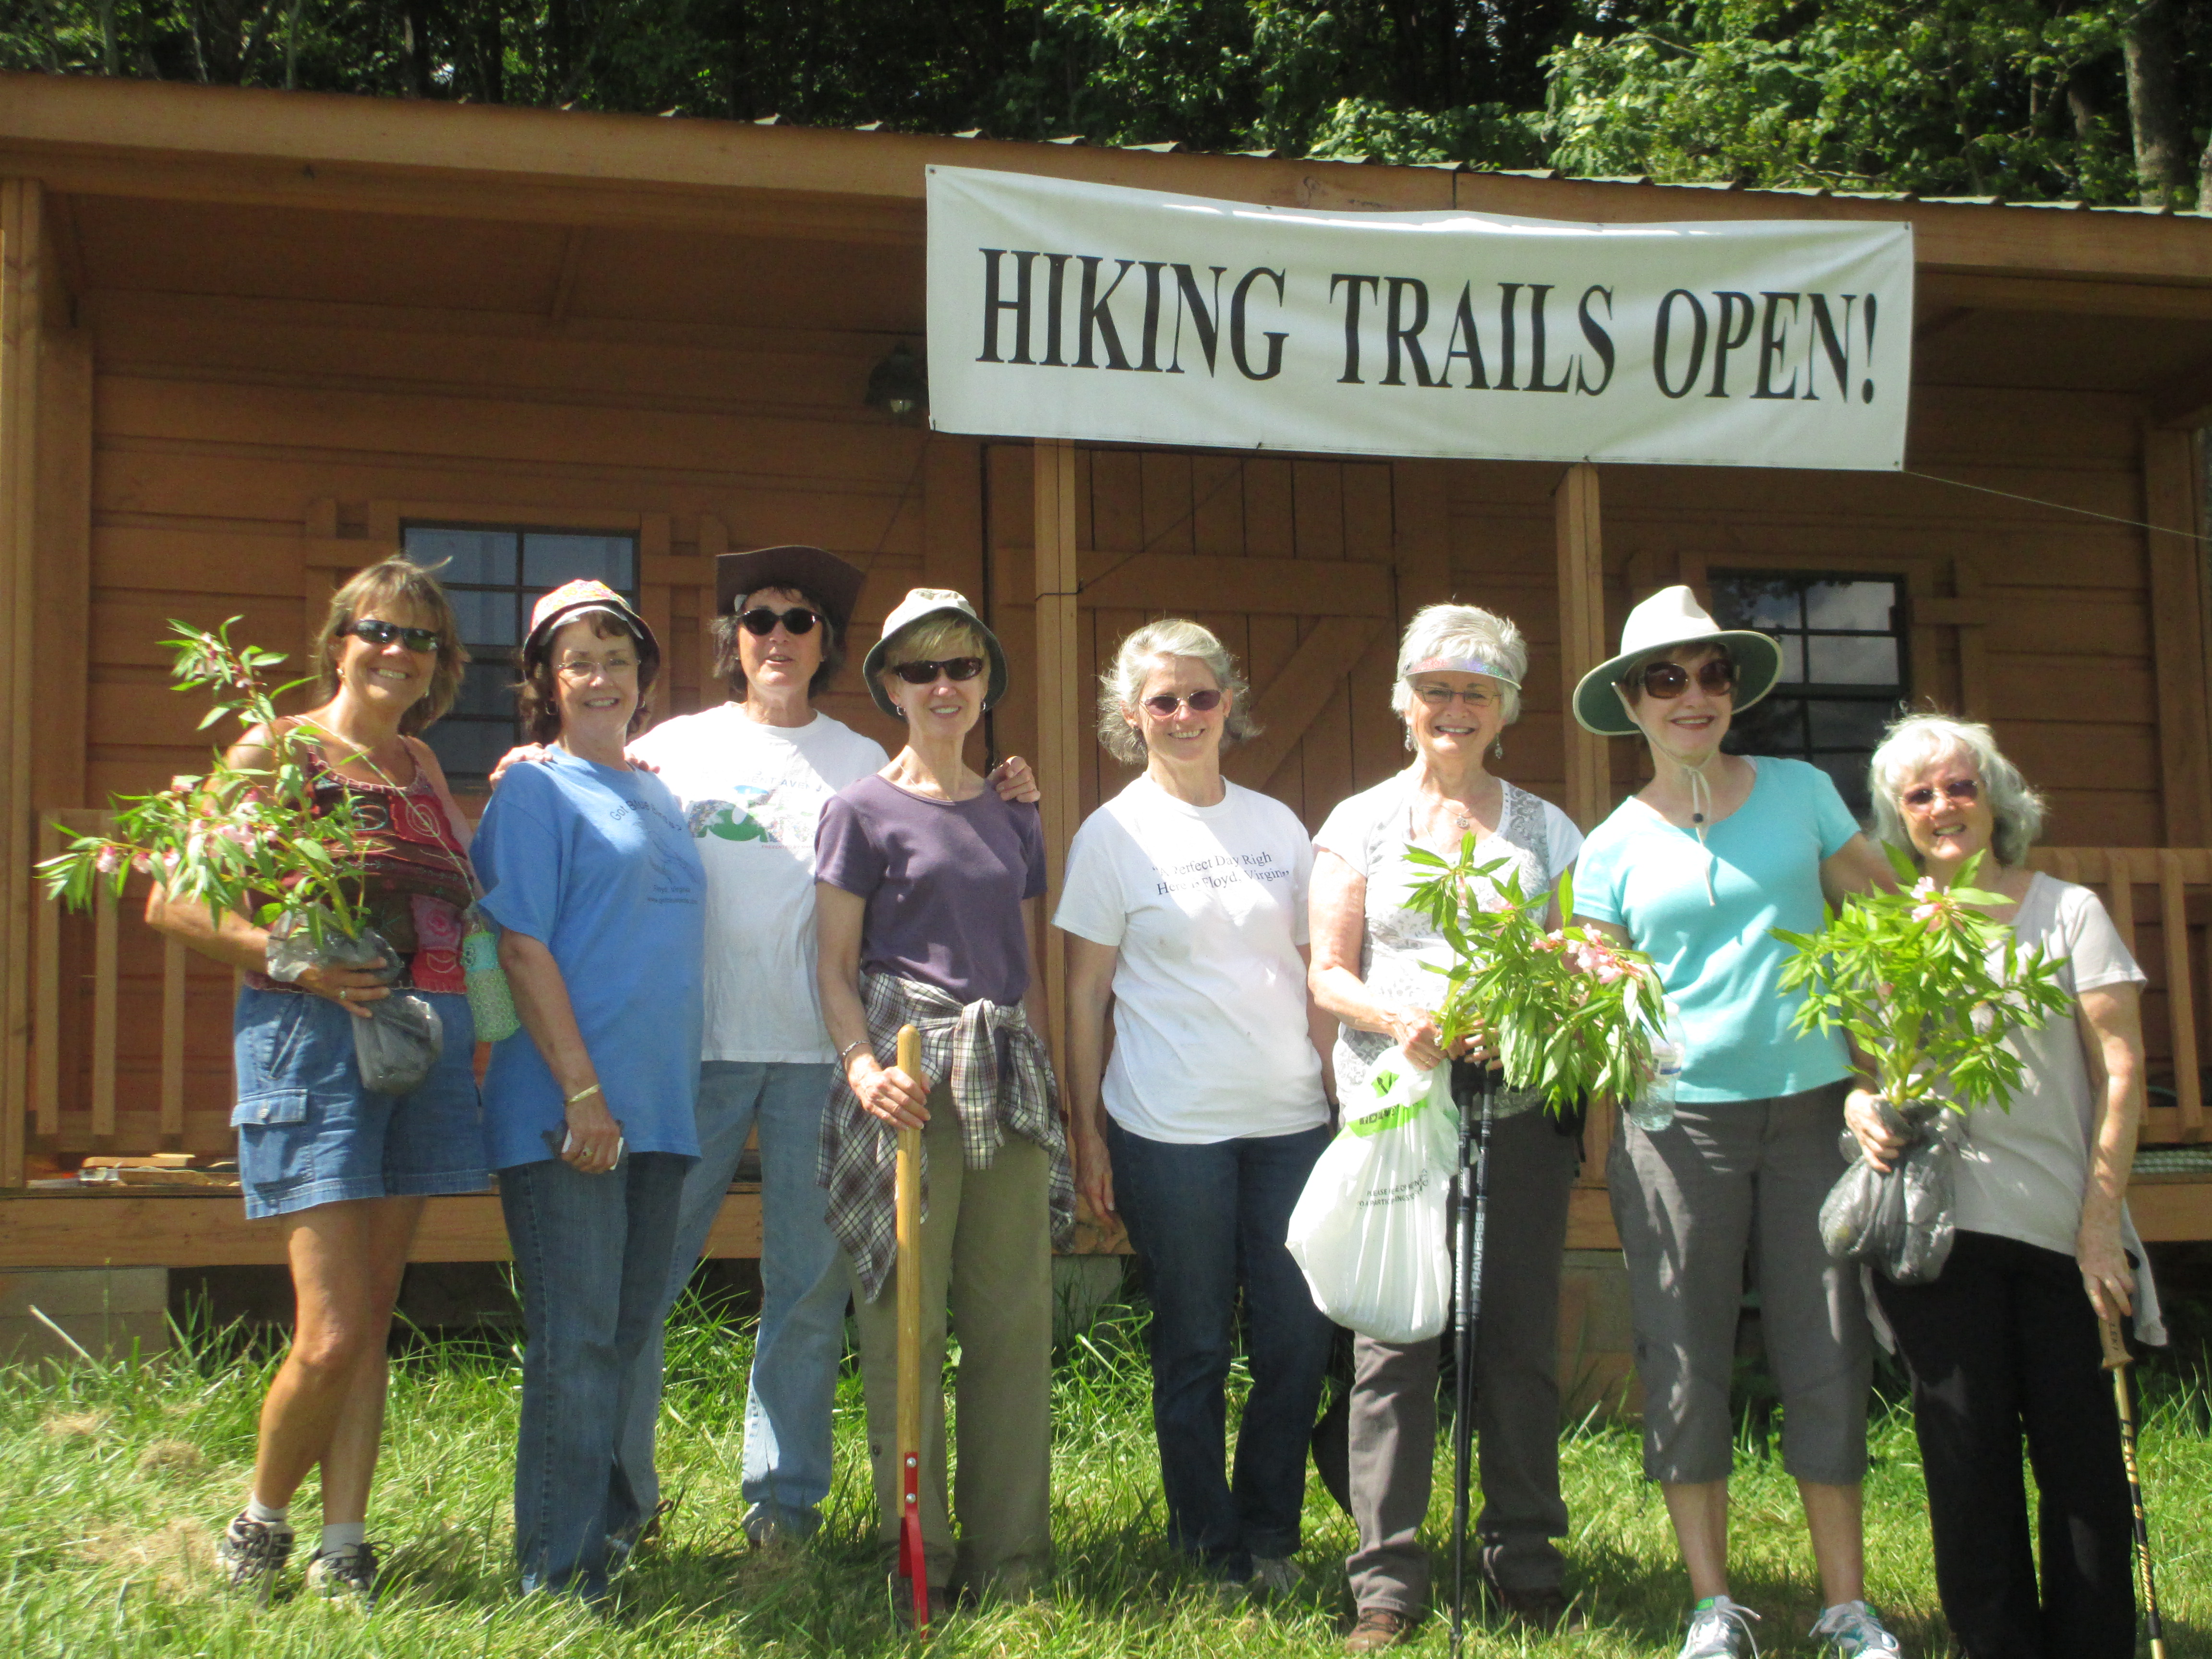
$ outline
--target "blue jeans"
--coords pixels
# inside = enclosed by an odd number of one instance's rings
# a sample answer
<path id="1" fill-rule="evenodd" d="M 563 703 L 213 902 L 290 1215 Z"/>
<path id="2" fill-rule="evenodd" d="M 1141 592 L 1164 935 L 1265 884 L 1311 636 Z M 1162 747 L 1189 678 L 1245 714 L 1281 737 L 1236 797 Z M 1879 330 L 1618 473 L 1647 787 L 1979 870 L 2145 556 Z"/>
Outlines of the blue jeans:
<path id="1" fill-rule="evenodd" d="M 762 1304 L 745 1414 L 741 1478 L 749 1531 L 769 1525 L 803 1537 L 814 1532 L 832 1480 L 832 1413 L 839 1369 L 845 1349 L 848 1283 L 816 1173 L 820 1125 L 834 1073 L 827 1063 L 709 1062 L 702 1062 L 696 1111 L 702 1156 L 685 1179 L 662 1315 L 641 1355 L 618 1454 L 623 1468 L 647 1511 L 659 1500 L 653 1443 L 662 1391 L 665 1315 L 686 1285 L 701 1255 L 749 1136 L 757 1124 L 763 1171 Z"/>
<path id="2" fill-rule="evenodd" d="M 1330 1133 L 1325 1126 L 1290 1134 L 1179 1146 L 1135 1136 L 1109 1119 L 1108 1137 L 1116 1201 L 1145 1270 L 1154 1311 L 1148 1336 L 1153 1376 L 1153 1412 L 1170 1542 L 1231 1579 L 1249 1576 L 1252 1557 L 1287 1558 L 1298 1548 L 1308 1449 L 1334 1332 L 1285 1245 L 1289 1217 Z M 1240 1287 L 1251 1384 L 1239 1428 L 1232 1480 L 1224 1479 L 1225 1398 Z"/>
<path id="3" fill-rule="evenodd" d="M 515 1480 L 516 1546 L 525 1590 L 562 1589 L 596 1599 L 605 1593 L 611 1535 L 627 1533 L 648 1511 L 616 1458 L 618 1433 L 628 1415 L 639 1354 L 659 1325 L 673 1246 L 678 1197 L 690 1158 L 664 1153 L 632 1153 L 609 1174 L 586 1175 L 556 1159 L 510 1167 L 499 1171 L 502 1207 L 523 1294 L 526 1341 Z"/>

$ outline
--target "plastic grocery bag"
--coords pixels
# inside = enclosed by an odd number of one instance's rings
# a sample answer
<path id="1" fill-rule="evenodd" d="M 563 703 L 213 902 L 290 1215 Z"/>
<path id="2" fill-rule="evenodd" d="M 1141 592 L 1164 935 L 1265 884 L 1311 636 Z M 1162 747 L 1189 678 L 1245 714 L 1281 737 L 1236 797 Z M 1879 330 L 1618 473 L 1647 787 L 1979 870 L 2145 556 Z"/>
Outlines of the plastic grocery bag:
<path id="1" fill-rule="evenodd" d="M 411 1094 L 425 1082 L 442 1054 L 442 1023 L 434 1006 L 417 994 L 394 989 L 388 996 L 368 1004 L 369 1017 L 350 1020 L 362 1086 L 370 1092 L 398 1097 Z M 269 975 L 280 981 L 295 981 L 305 967 L 319 965 L 364 968 L 380 958 L 384 966 L 373 971 L 388 986 L 400 976 L 404 965 L 398 953 L 374 929 L 364 928 L 357 939 L 327 930 L 319 947 L 304 928 L 273 931 L 268 950 Z"/>
<path id="2" fill-rule="evenodd" d="M 1940 1102 L 1928 1102 L 1901 1113 L 1884 1101 L 1878 1103 L 1889 1129 L 1907 1137 L 1907 1148 L 1893 1158 L 1888 1172 L 1875 1171 L 1847 1131 L 1842 1139 L 1843 1150 L 1853 1161 L 1824 1201 L 1818 1218 L 1822 1242 L 1832 1260 L 1861 1261 L 1902 1286 L 1925 1284 L 1938 1278 L 1951 1250 L 1955 1231 L 1955 1169 L 1957 1148 L 1964 1134 L 1964 1116 Z"/>
<path id="3" fill-rule="evenodd" d="M 1286 1246 L 1304 1273 L 1317 1307 L 1339 1323 L 1379 1340 L 1404 1344 L 1436 1336 L 1449 1314 L 1450 1279 L 1445 1208 L 1457 1159 L 1458 1118 L 1449 1092 L 1449 1066 L 1422 1072 L 1395 1048 L 1377 1059 L 1360 1102 L 1346 1101 L 1344 1127 L 1318 1160 L 1290 1219 Z"/>

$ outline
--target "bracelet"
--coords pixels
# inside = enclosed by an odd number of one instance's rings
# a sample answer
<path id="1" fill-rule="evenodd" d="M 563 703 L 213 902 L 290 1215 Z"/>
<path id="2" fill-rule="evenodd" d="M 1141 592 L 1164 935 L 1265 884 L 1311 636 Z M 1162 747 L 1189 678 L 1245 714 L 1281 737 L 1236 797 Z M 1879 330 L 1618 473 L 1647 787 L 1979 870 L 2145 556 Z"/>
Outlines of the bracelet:
<path id="1" fill-rule="evenodd" d="M 851 1053 L 865 1045 L 867 1040 L 864 1038 L 853 1040 L 839 1050 L 836 1058 L 837 1063 L 842 1066 Z"/>
<path id="2" fill-rule="evenodd" d="M 600 1085 L 595 1083 L 567 1097 L 563 1104 L 568 1106 L 573 1106 L 593 1095 L 601 1093 Z"/>

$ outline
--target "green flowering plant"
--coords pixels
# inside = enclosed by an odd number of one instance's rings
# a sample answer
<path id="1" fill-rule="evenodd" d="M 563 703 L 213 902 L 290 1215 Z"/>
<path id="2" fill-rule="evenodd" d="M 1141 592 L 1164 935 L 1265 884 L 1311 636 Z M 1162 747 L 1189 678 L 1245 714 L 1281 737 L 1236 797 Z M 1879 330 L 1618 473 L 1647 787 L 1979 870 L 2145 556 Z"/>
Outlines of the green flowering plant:
<path id="1" fill-rule="evenodd" d="M 353 800 L 344 794 L 319 809 L 306 757 L 312 740 L 298 729 L 281 730 L 276 702 L 306 679 L 270 686 L 264 676 L 285 657 L 229 639 L 235 616 L 211 633 L 172 619 L 173 636 L 161 642 L 173 655 L 173 690 L 208 693 L 212 706 L 199 723 L 202 731 L 232 718 L 267 737 L 270 759 L 263 766 L 234 766 L 218 750 L 207 774 L 174 777 L 167 789 L 116 799 L 112 834 L 75 836 L 67 850 L 36 866 L 50 896 L 72 909 L 88 908 L 103 884 L 118 898 L 133 872 L 156 875 L 173 900 L 206 903 L 211 915 L 241 913 L 274 932 L 307 931 L 319 950 L 331 933 L 357 939 L 363 927 L 361 825 Z"/>
<path id="2" fill-rule="evenodd" d="M 2021 1061 L 2002 1044 L 2014 1030 L 2039 1028 L 2071 1006 L 2053 961 L 2042 950 L 2020 947 L 2012 928 L 1983 912 L 2008 902 L 2003 895 L 1975 887 L 1982 854 L 1967 859 L 1948 888 L 1940 888 L 1895 847 L 1884 846 L 1899 882 L 1899 890 L 1852 896 L 1815 935 L 1771 930 L 1793 952 L 1780 978 L 1783 991 L 1805 993 L 1794 1024 L 1798 1032 L 1845 1030 L 1874 1067 L 1881 1096 L 1899 1111 L 1937 1098 L 1962 1111 L 1994 1102 L 2006 1105 L 2022 1084 Z"/>
<path id="3" fill-rule="evenodd" d="M 1547 926 L 1554 899 L 1563 919 L 1573 916 L 1572 878 L 1563 874 L 1555 890 L 1526 894 L 1510 859 L 1476 862 L 1475 838 L 1468 836 L 1453 861 L 1415 845 L 1406 849 L 1408 861 L 1433 872 L 1411 888 L 1410 907 L 1429 917 L 1451 948 L 1454 962 L 1443 973 L 1448 988 L 1437 1018 L 1446 1041 L 1480 1031 L 1500 1057 L 1509 1088 L 1542 1092 L 1548 1110 L 1564 1112 L 1583 1096 L 1631 1097 L 1652 1074 L 1652 1042 L 1664 1028 L 1664 992 L 1650 957 L 1617 945 L 1595 930 L 1568 922 L 1556 928 Z"/>

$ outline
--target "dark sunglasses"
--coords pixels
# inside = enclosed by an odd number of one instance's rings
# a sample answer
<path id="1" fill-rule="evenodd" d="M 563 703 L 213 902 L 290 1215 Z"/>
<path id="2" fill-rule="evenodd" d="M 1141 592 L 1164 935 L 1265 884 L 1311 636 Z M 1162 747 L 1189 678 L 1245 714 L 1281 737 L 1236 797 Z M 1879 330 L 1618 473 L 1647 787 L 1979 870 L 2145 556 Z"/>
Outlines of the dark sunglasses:
<path id="1" fill-rule="evenodd" d="M 956 683 L 974 679 L 984 668 L 984 659 L 975 656 L 965 656 L 939 661 L 907 662 L 895 665 L 892 670 L 907 684 L 920 686 L 932 684 L 941 676 Z"/>
<path id="2" fill-rule="evenodd" d="M 434 629 L 403 626 L 380 619 L 359 619 L 339 630 L 343 634 L 350 634 L 375 647 L 383 647 L 400 641 L 410 652 L 428 653 L 436 651 L 440 645 L 440 632 Z"/>
<path id="3" fill-rule="evenodd" d="M 1973 805 L 1979 798 L 1979 784 L 1974 780 L 1958 780 L 1937 786 L 1922 785 L 1904 792 L 1899 799 L 1907 808 L 1916 811 L 1924 811 L 1935 802 L 1939 793 L 1952 805 L 1962 806 Z"/>
<path id="4" fill-rule="evenodd" d="M 1200 690 L 1182 698 L 1165 693 L 1144 699 L 1144 706 L 1162 719 L 1172 718 L 1180 708 L 1187 705 L 1193 713 L 1202 714 L 1212 712 L 1220 705 L 1224 694 L 1217 690 Z"/>
<path id="5" fill-rule="evenodd" d="M 1691 672 L 1677 662 L 1662 661 L 1648 665 L 1640 672 L 1640 683 L 1644 694 L 1662 700 L 1670 700 L 1686 694 L 1691 681 Z M 1715 694 L 1733 690 L 1737 675 L 1732 659 L 1723 656 L 1708 659 L 1696 669 L 1696 681 L 1704 690 Z"/>
<path id="6" fill-rule="evenodd" d="M 737 619 L 747 631 L 757 636 L 767 636 L 780 622 L 790 635 L 798 636 L 810 633 L 820 618 L 814 611 L 796 607 L 779 612 L 765 607 L 758 607 L 744 611 Z"/>

